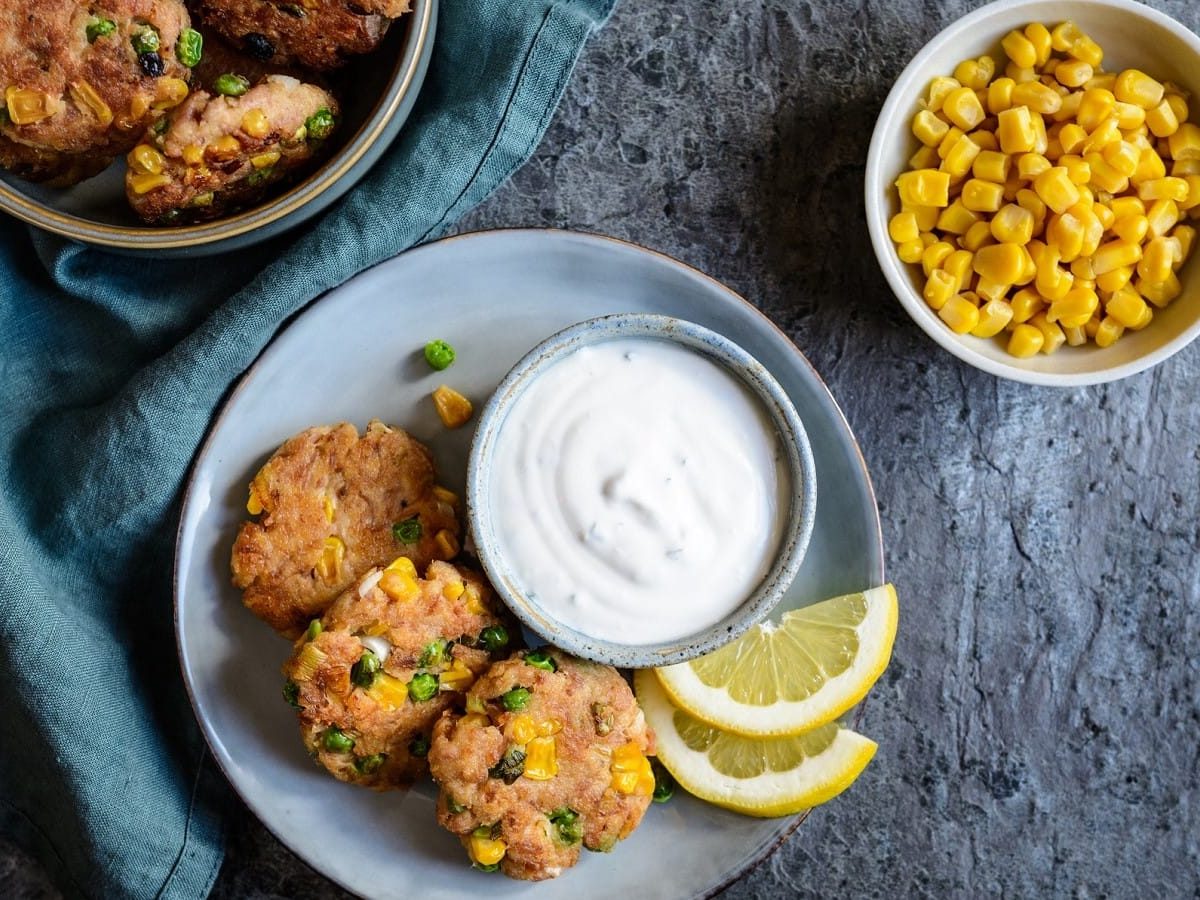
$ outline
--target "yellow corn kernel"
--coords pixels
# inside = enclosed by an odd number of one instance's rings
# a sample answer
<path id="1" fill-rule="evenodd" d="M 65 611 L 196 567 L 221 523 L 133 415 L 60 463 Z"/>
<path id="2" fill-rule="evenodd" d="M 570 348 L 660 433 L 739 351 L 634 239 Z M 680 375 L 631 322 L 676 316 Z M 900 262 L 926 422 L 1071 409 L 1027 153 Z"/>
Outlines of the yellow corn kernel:
<path id="1" fill-rule="evenodd" d="M 940 161 L 940 157 L 937 152 L 937 148 L 922 145 L 919 149 L 908 161 L 910 169 L 919 169 L 936 168 Z"/>
<path id="2" fill-rule="evenodd" d="M 999 148 L 998 142 L 993 132 L 981 129 L 977 129 L 966 136 L 979 146 L 981 150 L 996 152 Z"/>
<path id="3" fill-rule="evenodd" d="M 946 233 L 958 235 L 965 234 L 970 227 L 979 220 L 980 216 L 965 207 L 961 200 L 956 200 L 942 212 L 937 224 L 938 229 Z"/>
<path id="4" fill-rule="evenodd" d="M 1119 268 L 1134 265 L 1142 259 L 1143 253 L 1141 244 L 1118 239 L 1109 242 L 1098 248 L 1091 258 L 1093 274 L 1098 277 Z"/>
<path id="5" fill-rule="evenodd" d="M 914 264 L 921 261 L 926 245 L 919 237 L 918 239 L 903 243 L 897 246 L 897 254 L 901 261 L 908 264 Z"/>
<path id="6" fill-rule="evenodd" d="M 936 270 L 941 268 L 942 263 L 956 250 L 952 245 L 946 242 L 937 242 L 924 249 L 922 260 L 923 269 L 927 278 Z"/>
<path id="7" fill-rule="evenodd" d="M 1003 153 L 989 150 L 982 150 L 975 159 L 972 168 L 972 172 L 975 178 L 984 181 L 997 184 L 1004 184 L 1008 178 L 1011 166 L 1011 157 Z"/>
<path id="8" fill-rule="evenodd" d="M 1149 308 L 1140 295 L 1134 290 L 1130 288 L 1125 288 L 1111 295 L 1105 307 L 1105 313 L 1125 328 L 1134 329 L 1144 326 Z"/>
<path id="9" fill-rule="evenodd" d="M 1086 35 L 1083 35 L 1075 41 L 1067 52 L 1070 56 L 1085 62 L 1097 69 L 1103 61 L 1103 50 L 1093 39 Z"/>
<path id="10" fill-rule="evenodd" d="M 451 662 L 449 667 L 439 675 L 439 689 L 461 692 L 468 690 L 475 680 L 475 675 L 467 665 L 460 659 L 455 658 Z"/>
<path id="11" fill-rule="evenodd" d="M 944 138 L 949 130 L 949 125 L 934 113 L 927 110 L 921 110 L 915 116 L 912 123 L 912 132 L 926 147 L 937 147 Z"/>
<path id="12" fill-rule="evenodd" d="M 1083 249 L 1084 237 L 1084 225 L 1079 218 L 1069 212 L 1065 212 L 1060 215 L 1051 217 L 1046 227 L 1046 242 L 1048 246 L 1058 251 L 1062 260 L 1069 263 L 1079 256 Z"/>
<path id="13" fill-rule="evenodd" d="M 980 301 L 987 302 L 996 299 L 1003 299 L 1011 289 L 1012 285 L 990 280 L 981 276 L 975 280 L 974 289 L 970 294 L 963 294 L 959 296 L 976 307 Z"/>
<path id="14" fill-rule="evenodd" d="M 986 88 L 994 75 L 996 70 L 996 61 L 989 56 L 983 56 L 975 60 L 964 60 L 955 68 L 954 77 L 961 84 L 974 90 L 980 90 Z"/>
<path id="15" fill-rule="evenodd" d="M 262 499 L 256 487 L 255 483 L 252 482 L 249 488 L 246 510 L 251 516 L 261 514 L 264 510 Z"/>
<path id="16" fill-rule="evenodd" d="M 1069 267 L 1072 274 L 1077 280 L 1090 281 L 1094 281 L 1096 276 L 1092 266 L 1092 262 L 1090 257 L 1080 257 L 1073 261 Z"/>
<path id="17" fill-rule="evenodd" d="M 460 393 L 445 385 L 440 385 L 431 395 L 439 417 L 446 428 L 451 429 L 460 427 L 468 421 L 473 413 L 473 407 L 470 401 Z"/>
<path id="18" fill-rule="evenodd" d="M 1012 107 L 1012 93 L 1017 83 L 1012 78 L 1002 77 L 993 81 L 987 88 L 987 109 L 993 116 Z"/>
<path id="19" fill-rule="evenodd" d="M 1041 174 L 1047 171 L 1052 167 L 1050 161 L 1040 154 L 1036 153 L 1025 153 L 1018 158 L 1017 173 L 1019 179 L 1027 181 L 1031 181 Z"/>
<path id="20" fill-rule="evenodd" d="M 505 857 L 508 848 L 504 841 L 472 834 L 468 841 L 468 855 L 472 862 L 481 866 L 492 866 L 497 864 Z"/>
<path id="21" fill-rule="evenodd" d="M 993 337 L 1005 328 L 1013 319 L 1013 310 L 1011 304 L 1001 299 L 987 301 L 978 311 L 978 322 L 971 331 L 972 335 L 985 338 Z"/>
<path id="22" fill-rule="evenodd" d="M 171 183 L 171 178 L 165 174 L 158 174 L 142 173 L 140 174 L 130 174 L 128 178 L 128 184 L 135 194 L 142 195 L 167 185 Z"/>
<path id="23" fill-rule="evenodd" d="M 1052 37 L 1050 32 L 1043 24 L 1035 22 L 1028 25 L 1024 30 L 1024 35 L 1035 48 L 1035 65 L 1039 67 L 1046 64 L 1052 52 Z"/>
<path id="24" fill-rule="evenodd" d="M 454 533 L 446 529 L 442 529 L 436 533 L 434 539 L 437 546 L 439 555 L 446 559 L 451 559 L 457 555 L 460 549 L 459 541 Z"/>
<path id="25" fill-rule="evenodd" d="M 534 737 L 528 742 L 525 761 L 524 777 L 537 781 L 547 781 L 553 779 L 558 772 L 556 745 L 556 738 L 552 736 Z"/>
<path id="26" fill-rule="evenodd" d="M 1014 204 L 1008 204 L 996 213 L 990 223 L 990 229 L 993 236 L 1002 244 L 1011 244 L 1024 245 L 1033 239 L 1034 217 L 1030 211 Z"/>
<path id="27" fill-rule="evenodd" d="M 1080 87 L 1092 78 L 1094 71 L 1091 65 L 1083 61 L 1072 59 L 1064 59 L 1056 64 L 1053 74 L 1056 80 L 1064 86 L 1072 88 Z"/>
<path id="28" fill-rule="evenodd" d="M 297 656 L 296 663 L 292 673 L 293 680 L 300 682 L 311 680 L 327 659 L 327 654 L 314 643 L 310 642 L 304 645 Z"/>
<path id="29" fill-rule="evenodd" d="M 345 554 L 345 544 L 341 539 L 335 536 L 330 536 L 324 540 L 320 556 L 314 566 L 314 570 L 319 577 L 327 580 L 335 578 L 339 575 L 341 567 Z"/>
<path id="30" fill-rule="evenodd" d="M 957 240 L 961 248 L 973 253 L 978 251 L 982 247 L 995 243 L 995 239 L 991 235 L 989 221 L 981 220 L 970 227 L 965 234 Z"/>
<path id="31" fill-rule="evenodd" d="M 937 219 L 940 214 L 940 210 L 938 207 L 926 206 L 911 206 L 904 205 L 900 208 L 904 212 L 911 212 L 915 217 L 920 232 L 928 232 L 933 230 L 936 226 Z M 452 505 L 458 504 L 456 495 Z"/>
<path id="32" fill-rule="evenodd" d="M 1099 306 L 1099 298 L 1094 290 L 1084 287 L 1074 287 L 1065 297 L 1050 304 L 1045 314 L 1046 321 L 1056 323 L 1063 327 L 1082 327 L 1092 316 Z"/>
<path id="33" fill-rule="evenodd" d="M 937 269 L 930 274 L 923 291 L 923 296 L 928 305 L 935 310 L 940 311 L 955 294 L 957 289 L 957 279 L 944 269 Z"/>
<path id="34" fill-rule="evenodd" d="M 1032 318 L 1028 324 L 1041 332 L 1043 338 L 1040 352 L 1045 355 L 1049 355 L 1057 351 L 1066 341 L 1066 336 L 1061 327 L 1047 320 L 1046 313 L 1040 313 Z"/>
<path id="35" fill-rule="evenodd" d="M 525 745 L 538 735 L 536 724 L 530 715 L 522 713 L 511 718 L 504 730 L 505 737 L 514 744 Z"/>
<path id="36" fill-rule="evenodd" d="M 916 215 L 911 212 L 901 212 L 891 218 L 888 228 L 890 238 L 897 243 L 903 243 L 919 239 L 921 231 L 917 222 Z"/>
<path id="37" fill-rule="evenodd" d="M 1181 211 L 1190 211 L 1200 205 L 1200 175 L 1196 174 L 1190 174 L 1185 176 L 1181 176 L 1187 185 L 1188 191 L 1185 199 L 1178 201 L 1178 206 Z"/>
<path id="38" fill-rule="evenodd" d="M 1172 200 L 1155 200 L 1147 211 L 1146 216 L 1148 223 L 1148 234 L 1152 237 L 1160 237 L 1168 234 L 1180 220 L 1180 213 L 1178 205 Z"/>
<path id="39" fill-rule="evenodd" d="M 38 91 L 10 86 L 4 91 L 9 118 L 17 126 L 36 123 L 52 116 L 59 111 L 59 102 L 48 94 Z"/>
<path id="40" fill-rule="evenodd" d="M 179 78 L 171 77 L 162 77 L 157 80 L 155 87 L 155 97 L 151 105 L 152 109 L 161 111 L 171 109 L 179 105 L 188 96 L 189 90 L 187 82 Z"/>
<path id="41" fill-rule="evenodd" d="M 459 581 L 453 581 L 446 584 L 443 588 L 443 595 L 447 600 L 454 601 L 458 599 L 465 592 L 465 586 L 463 582 Z"/>
<path id="42" fill-rule="evenodd" d="M 1109 118 L 1096 127 L 1084 142 L 1082 152 L 1085 157 L 1094 152 L 1099 152 L 1111 144 L 1122 141 L 1122 133 L 1115 118 Z"/>
<path id="43" fill-rule="evenodd" d="M 457 493 L 441 485 L 435 485 L 433 489 L 433 495 L 436 500 L 452 507 L 457 507 L 460 499 Z M 932 227 L 932 221 L 929 226 Z"/>
<path id="44" fill-rule="evenodd" d="M 1109 207 L 1103 203 L 1098 202 L 1093 204 L 1092 209 L 1093 214 L 1099 221 L 1103 230 L 1107 232 L 1111 228 L 1115 221 L 1115 217 Z"/>
<path id="45" fill-rule="evenodd" d="M 280 160 L 281 156 L 280 151 L 269 151 L 264 153 L 254 155 L 250 159 L 253 168 L 259 170 L 271 167 Z"/>
<path id="46" fill-rule="evenodd" d="M 1145 204 L 1135 196 L 1115 197 L 1110 203 L 1110 207 L 1117 220 L 1125 218 L 1132 215 L 1145 215 L 1146 209 Z"/>
<path id="47" fill-rule="evenodd" d="M 398 708 L 404 705 L 408 697 L 407 685 L 404 681 L 385 672 L 377 672 L 370 688 L 366 689 L 366 694 L 374 701 L 381 706 L 392 709 Z"/>
<path id="48" fill-rule="evenodd" d="M 407 602 L 416 598 L 420 592 L 420 588 L 414 576 L 411 576 L 404 572 L 393 570 L 389 567 L 383 574 L 378 584 L 379 588 L 392 599 L 398 602 Z"/>
<path id="49" fill-rule="evenodd" d="M 212 143 L 207 146 L 206 151 L 208 155 L 216 159 L 227 159 L 237 155 L 240 151 L 241 146 L 237 139 L 231 135 L 224 135 Z"/>
<path id="50" fill-rule="evenodd" d="M 152 146 L 147 144 L 140 144 L 130 151 L 127 157 L 127 164 L 131 172 L 138 174 L 151 174 L 156 175 L 161 174 L 166 164 L 166 160 L 160 152 Z"/>
<path id="51" fill-rule="evenodd" d="M 1093 338 L 1098 348 L 1104 348 L 1110 346 L 1118 340 L 1124 334 L 1124 328 L 1117 320 L 1110 316 L 1105 316 L 1101 321 Z"/>
<path id="52" fill-rule="evenodd" d="M 561 721 L 555 718 L 547 718 L 537 723 L 537 733 L 539 736 L 546 737 L 560 733 L 563 729 L 564 725 Z"/>
<path id="53" fill-rule="evenodd" d="M 1167 176 L 1165 163 L 1153 147 L 1145 147 L 1140 152 L 1138 166 L 1130 180 L 1135 186 L 1147 181 L 1162 179 Z"/>
<path id="54" fill-rule="evenodd" d="M 1063 166 L 1055 166 L 1041 173 L 1033 180 L 1033 189 L 1045 205 L 1056 213 L 1061 214 L 1078 202 L 1080 198 L 1079 187 L 1070 179 L 1068 169 Z"/>
<path id="55" fill-rule="evenodd" d="M 1036 47 L 1025 35 L 1015 30 L 1005 36 L 1002 40 L 1001 45 L 1008 58 L 1016 65 L 1022 68 L 1033 68 L 1037 65 L 1038 55 Z"/>
<path id="56" fill-rule="evenodd" d="M 987 280 L 1002 284 L 1015 284 L 1025 271 L 1027 252 L 1017 243 L 998 243 L 998 244 L 982 247 L 976 252 L 973 261 L 973 270 Z M 1028 211 L 1020 210 L 1027 215 Z"/>
<path id="57" fill-rule="evenodd" d="M 1032 151 L 1045 156 L 1049 146 L 1049 141 L 1045 118 L 1034 113 L 1031 118 L 1031 122 L 1034 135 L 1034 142 Z"/>
<path id="58" fill-rule="evenodd" d="M 948 154 L 951 148 L 956 144 L 958 140 L 965 136 L 966 132 L 956 126 L 951 126 L 946 135 L 938 146 L 937 151 L 938 160 L 944 159 Z"/>
<path id="59" fill-rule="evenodd" d="M 1130 281 L 1134 273 L 1134 268 L 1130 266 L 1123 266 L 1097 276 L 1095 280 L 1097 290 L 1107 293 L 1112 293 L 1126 286 Z"/>
<path id="60" fill-rule="evenodd" d="M 1045 115 L 1052 115 L 1061 109 L 1063 101 L 1061 96 L 1051 88 L 1038 81 L 1033 81 L 1028 83 L 1016 85 L 1012 93 L 1011 101 L 1013 106 L 1026 106 L 1034 113 Z"/>
<path id="61" fill-rule="evenodd" d="M 1083 91 L 1076 91 L 1064 97 L 1062 107 L 1052 118 L 1056 123 L 1063 124 L 1076 124 L 1074 120 L 1077 114 L 1083 95 Z"/>
<path id="62" fill-rule="evenodd" d="M 1112 92 L 1101 88 L 1086 89 L 1080 101 L 1076 117 L 1078 124 L 1090 133 L 1094 130 L 1106 119 L 1114 114 L 1116 99 Z"/>
<path id="63" fill-rule="evenodd" d="M 1176 275 L 1173 271 L 1166 281 L 1156 284 L 1151 283 L 1141 278 L 1137 279 L 1133 286 L 1136 291 L 1149 302 L 1160 308 L 1165 307 L 1182 293 L 1182 287 Z"/>
<path id="64" fill-rule="evenodd" d="M 1182 160 L 1173 161 L 1170 174 L 1174 176 L 1183 177 L 1200 174 L 1200 159 L 1186 159 Z"/>
<path id="65" fill-rule="evenodd" d="M 1114 108 L 1114 119 L 1119 129 L 1123 132 L 1133 132 L 1141 128 L 1146 121 L 1147 113 L 1140 107 L 1118 101 Z"/>
<path id="66" fill-rule="evenodd" d="M 997 134 L 1002 152 L 1009 154 L 1016 154 L 1034 151 L 1037 140 L 1032 111 L 1026 106 L 1015 106 L 998 114 Z"/>
<path id="67" fill-rule="evenodd" d="M 974 161 L 982 151 L 981 146 L 964 134 L 949 149 L 940 166 L 941 170 L 953 177 L 963 177 L 970 171 Z"/>
<path id="68" fill-rule="evenodd" d="M 1175 265 L 1176 269 L 1189 259 L 1196 242 L 1197 232 L 1194 227 L 1186 225 L 1180 225 L 1171 232 L 1171 236 L 1178 241 L 1179 251 Z"/>
<path id="69" fill-rule="evenodd" d="M 974 90 L 968 87 L 961 87 L 951 91 L 944 99 L 941 113 L 949 119 L 951 123 L 965 132 L 969 132 L 979 125 L 986 117 L 986 113 Z"/>
<path id="70" fill-rule="evenodd" d="M 102 126 L 108 126 L 113 120 L 114 116 L 109 106 L 89 83 L 83 80 L 68 84 L 68 90 L 72 98 L 78 107 L 88 109 Z"/>
<path id="71" fill-rule="evenodd" d="M 1012 330 L 1007 347 L 1007 352 L 1011 355 L 1018 358 L 1028 358 L 1034 356 L 1042 349 L 1045 339 L 1042 331 L 1033 325 L 1027 324 L 1017 324 Z"/>
<path id="72" fill-rule="evenodd" d="M 1163 100 L 1165 91 L 1163 84 L 1138 69 L 1126 69 L 1117 76 L 1114 91 L 1116 98 L 1121 101 L 1132 104 L 1147 110 L 1157 107 Z"/>
<path id="73" fill-rule="evenodd" d="M 1087 343 L 1088 337 L 1083 327 L 1063 327 L 1063 331 L 1066 337 L 1066 341 L 1067 345 L 1072 347 L 1081 346 Z"/>
<path id="74" fill-rule="evenodd" d="M 1038 291 L 1028 288 L 1016 292 L 1009 302 L 1013 313 L 1012 321 L 1019 324 L 1027 321 L 1040 311 L 1045 308 L 1045 303 Z"/>
<path id="75" fill-rule="evenodd" d="M 381 636 L 387 634 L 390 630 L 386 623 L 377 620 L 372 622 L 362 629 L 362 634 L 369 636 Z"/>
<path id="76" fill-rule="evenodd" d="M 956 79 L 942 76 L 933 78 L 930 84 L 925 105 L 928 110 L 935 113 L 941 110 L 946 96 L 962 86 Z"/>
<path id="77" fill-rule="evenodd" d="M 1075 123 L 1068 123 L 1062 127 L 1059 133 L 1059 140 L 1065 154 L 1075 154 L 1082 146 L 1087 137 L 1087 132 Z"/>
<path id="78" fill-rule="evenodd" d="M 1168 100 L 1164 100 L 1144 113 L 1146 123 L 1151 133 L 1157 138 L 1168 138 L 1179 130 L 1180 122 Z"/>
<path id="79" fill-rule="evenodd" d="M 195 144 L 189 144 L 182 149 L 181 155 L 185 163 L 190 166 L 198 166 L 202 163 L 204 150 L 202 146 Z"/>
<path id="80" fill-rule="evenodd" d="M 954 294 L 966 289 L 972 276 L 972 270 L 973 252 L 966 250 L 958 250 L 948 256 L 943 263 L 942 270 L 952 276 L 954 280 Z"/>
<path id="81" fill-rule="evenodd" d="M 1086 186 L 1091 181 L 1091 170 L 1089 165 L 1082 157 L 1072 154 L 1065 154 L 1058 160 L 1058 166 L 1066 169 L 1068 180 L 1079 188 Z"/>
<path id="82" fill-rule="evenodd" d="M 1110 193 L 1117 194 L 1129 188 L 1130 178 L 1109 164 L 1099 152 L 1093 151 L 1085 155 L 1085 161 L 1089 167 L 1091 174 L 1090 184 Z"/>
<path id="83" fill-rule="evenodd" d="M 257 139 L 262 139 L 268 136 L 271 131 L 269 119 L 263 110 L 259 108 L 252 108 L 243 115 L 241 122 L 241 130 L 251 137 Z"/>
<path id="84" fill-rule="evenodd" d="M 1137 267 L 1137 273 L 1143 282 L 1153 284 L 1160 284 L 1166 281 L 1174 271 L 1174 252 L 1166 237 L 1159 237 L 1153 239 L 1147 244 Z M 1128 327 L 1129 323 L 1121 319 L 1122 323 Z"/>
<path id="85" fill-rule="evenodd" d="M 1104 147 L 1101 153 L 1102 158 L 1114 169 L 1127 177 L 1132 176 L 1136 170 L 1140 159 L 1141 152 L 1135 145 L 1118 139 Z"/>
<path id="86" fill-rule="evenodd" d="M 653 791 L 653 773 L 649 762 L 636 742 L 629 742 L 613 750 L 610 768 L 612 775 L 612 786 L 620 793 L 650 795 Z"/>
<path id="87" fill-rule="evenodd" d="M 1034 236 L 1041 233 L 1047 213 L 1047 207 L 1034 190 L 1024 189 L 1017 193 L 1016 200 L 1017 205 L 1029 211 L 1034 216 Z"/>
<path id="88" fill-rule="evenodd" d="M 482 615 L 488 613 L 488 608 L 483 602 L 481 591 L 475 584 L 467 584 L 465 589 L 466 605 L 469 612 L 475 615 Z"/>
<path id="89" fill-rule="evenodd" d="M 1004 73 L 1006 77 L 1010 78 L 1017 84 L 1022 84 L 1037 80 L 1038 74 L 1035 68 L 1023 68 L 1010 61 L 1005 67 Z"/>
<path id="90" fill-rule="evenodd" d="M 415 565 L 411 559 L 404 556 L 395 558 L 386 568 L 384 572 L 394 572 L 415 580 L 418 576 Z"/>
<path id="91" fill-rule="evenodd" d="M 1187 181 L 1182 178 L 1169 176 L 1143 181 L 1138 187 L 1138 197 L 1144 201 L 1167 200 L 1179 202 L 1187 200 L 1190 190 Z"/>
<path id="92" fill-rule="evenodd" d="M 150 106 L 150 99 L 145 95 L 137 92 L 132 98 L 130 104 L 130 118 L 136 121 L 141 120 L 149 110 Z"/>
<path id="93" fill-rule="evenodd" d="M 969 180 L 964 184 L 960 198 L 962 203 L 969 210 L 976 212 L 997 212 L 1003 204 L 1003 186 L 997 183 L 974 178 Z"/>

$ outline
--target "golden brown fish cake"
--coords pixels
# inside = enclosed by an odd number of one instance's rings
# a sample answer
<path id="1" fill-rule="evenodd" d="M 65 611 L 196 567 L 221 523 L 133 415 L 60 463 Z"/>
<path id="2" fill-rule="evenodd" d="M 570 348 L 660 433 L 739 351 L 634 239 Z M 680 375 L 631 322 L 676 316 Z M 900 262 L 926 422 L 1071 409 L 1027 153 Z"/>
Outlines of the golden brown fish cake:
<path id="1" fill-rule="evenodd" d="M 298 65 L 320 71 L 338 68 L 351 56 L 369 53 L 380 43 L 391 21 L 410 11 L 410 0 L 296 0 L 290 3 L 271 0 L 196 0 L 195 7 L 198 17 L 237 47 L 257 59 L 279 65 Z"/>
<path id="2" fill-rule="evenodd" d="M 0 0 L 0 165 L 30 179 L 66 185 L 101 171 L 118 155 L 128 151 L 154 122 L 186 97 L 191 70 L 180 58 L 193 63 L 196 50 L 188 13 L 181 0 L 102 0 L 96 4 L 58 0 Z M 179 37 L 186 34 L 183 48 Z"/>
<path id="3" fill-rule="evenodd" d="M 406 785 L 424 773 L 433 725 L 444 711 L 462 703 L 462 693 L 488 665 L 492 653 L 507 653 L 514 630 L 509 626 L 489 586 L 474 571 L 442 562 L 432 562 L 421 580 L 409 559 L 401 557 L 385 570 L 375 569 L 341 595 L 296 643 L 293 655 L 284 666 L 286 699 L 298 709 L 304 743 L 316 760 L 338 779 L 383 790 Z"/>
<path id="4" fill-rule="evenodd" d="M 234 585 L 243 590 L 246 607 L 283 634 L 293 639 L 337 597 L 373 567 L 389 564 L 398 554 L 409 557 L 420 572 L 433 560 L 450 559 L 458 554 L 460 528 L 456 513 L 457 496 L 437 486 L 430 450 L 402 430 L 373 420 L 361 438 L 352 424 L 310 428 L 285 442 L 252 480 L 247 510 L 258 519 L 243 524 L 233 546 L 231 562 Z"/>
<path id="5" fill-rule="evenodd" d="M 468 691 L 465 716 L 448 712 L 435 726 L 429 758 L 431 774 L 439 785 L 438 822 L 461 839 L 474 865 L 526 881 L 553 878 L 577 862 L 582 848 L 607 852 L 636 828 L 652 799 L 655 780 L 647 757 L 655 752 L 655 739 L 627 683 L 614 668 L 578 659 L 556 650 L 521 653 L 491 666 Z"/>

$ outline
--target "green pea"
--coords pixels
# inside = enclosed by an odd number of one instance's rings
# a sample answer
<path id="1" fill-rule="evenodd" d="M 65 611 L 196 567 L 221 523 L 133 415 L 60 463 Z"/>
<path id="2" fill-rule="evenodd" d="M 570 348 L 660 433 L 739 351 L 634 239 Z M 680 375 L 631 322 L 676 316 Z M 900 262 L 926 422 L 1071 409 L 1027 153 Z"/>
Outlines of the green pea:
<path id="1" fill-rule="evenodd" d="M 552 672 L 557 672 L 557 663 L 548 653 L 542 650 L 527 653 L 523 660 L 528 664 L 537 668 Z"/>
<path id="2" fill-rule="evenodd" d="M 132 35 L 131 42 L 135 53 L 139 55 L 146 53 L 153 53 L 158 51 L 160 46 L 160 40 L 158 32 L 152 27 L 146 27 Z"/>
<path id="3" fill-rule="evenodd" d="M 440 371 L 449 367 L 455 360 L 456 355 L 452 345 L 441 339 L 431 341 L 425 345 L 424 352 L 425 359 L 431 368 Z"/>
<path id="4" fill-rule="evenodd" d="M 308 139 L 323 140 L 331 134 L 335 126 L 335 118 L 331 110 L 324 106 L 306 119 L 305 123 Z"/>
<path id="5" fill-rule="evenodd" d="M 418 516 L 414 516 L 393 524 L 392 529 L 393 537 L 398 543 L 413 544 L 419 541 L 423 533 L 423 529 Z"/>
<path id="6" fill-rule="evenodd" d="M 665 767 L 655 759 L 651 759 L 651 764 L 655 779 L 655 785 L 652 798 L 655 803 L 666 803 L 672 798 L 675 790 L 675 781 Z"/>
<path id="7" fill-rule="evenodd" d="M 559 841 L 567 845 L 578 843 L 582 838 L 583 828 L 577 812 L 567 807 L 562 807 L 549 814 L 548 818 L 555 828 Z"/>
<path id="8" fill-rule="evenodd" d="M 526 755 L 524 751 L 513 745 L 508 750 L 495 765 L 489 768 L 488 773 L 490 777 L 503 780 L 505 784 L 511 785 L 523 774 Z"/>
<path id="9" fill-rule="evenodd" d="M 383 753 L 378 753 L 358 758 L 357 758 L 353 764 L 358 773 L 364 775 L 370 775 L 376 772 L 383 764 L 387 758 L 387 754 Z"/>
<path id="10" fill-rule="evenodd" d="M 196 66 L 201 61 L 203 50 L 203 37 L 197 30 L 186 28 L 181 31 L 177 40 L 175 52 L 176 57 L 180 63 L 189 68 Z"/>
<path id="11" fill-rule="evenodd" d="M 415 701 L 419 702 L 431 700 L 439 691 L 439 680 L 437 675 L 429 673 L 421 673 L 414 676 L 408 685 L 409 696 Z"/>
<path id="12" fill-rule="evenodd" d="M 507 711 L 517 711 L 525 709 L 528 705 L 532 693 L 527 689 L 523 687 L 514 687 L 500 697 L 501 703 Z"/>
<path id="13" fill-rule="evenodd" d="M 409 743 L 408 748 L 410 754 L 415 757 L 425 758 L 428 754 L 430 749 L 430 741 L 423 735 L 418 735 Z"/>
<path id="14" fill-rule="evenodd" d="M 479 641 L 489 652 L 494 654 L 506 646 L 509 642 L 509 636 L 506 629 L 502 626 L 497 625 L 487 627 L 481 632 Z"/>
<path id="15" fill-rule="evenodd" d="M 487 839 L 498 839 L 501 834 L 500 822 L 489 825 L 482 825 L 475 828 L 472 832 L 472 836 Z"/>
<path id="16" fill-rule="evenodd" d="M 380 659 L 370 650 L 364 650 L 358 661 L 352 666 L 350 676 L 353 683 L 362 688 L 366 689 L 372 686 L 382 666 Z"/>
<path id="17" fill-rule="evenodd" d="M 236 74 L 227 73 L 219 76 L 213 81 L 213 89 L 220 95 L 232 97 L 238 97 L 243 95 L 249 90 L 250 84 L 246 78 Z"/>
<path id="18" fill-rule="evenodd" d="M 99 38 L 107 36 L 113 33 L 116 29 L 116 23 L 112 20 L 101 18 L 93 18 L 87 25 L 85 29 L 86 38 L 89 44 L 93 43 Z"/>
<path id="19" fill-rule="evenodd" d="M 448 642 L 442 639 L 438 639 L 426 645 L 422 651 L 418 661 L 418 665 L 423 668 L 435 667 L 441 665 L 447 656 Z"/>
<path id="20" fill-rule="evenodd" d="M 301 710 L 302 708 L 299 702 L 299 687 L 297 683 L 289 679 L 283 684 L 282 695 L 286 702 L 295 710 Z"/>
<path id="21" fill-rule="evenodd" d="M 350 736 L 346 734 L 338 727 L 334 726 L 326 730 L 322 736 L 322 743 L 325 749 L 331 752 L 342 753 L 351 751 L 355 745 L 354 739 Z"/>
<path id="22" fill-rule="evenodd" d="M 305 633 L 305 637 L 306 641 L 313 641 L 323 630 L 323 626 L 320 618 L 311 620 Z"/>

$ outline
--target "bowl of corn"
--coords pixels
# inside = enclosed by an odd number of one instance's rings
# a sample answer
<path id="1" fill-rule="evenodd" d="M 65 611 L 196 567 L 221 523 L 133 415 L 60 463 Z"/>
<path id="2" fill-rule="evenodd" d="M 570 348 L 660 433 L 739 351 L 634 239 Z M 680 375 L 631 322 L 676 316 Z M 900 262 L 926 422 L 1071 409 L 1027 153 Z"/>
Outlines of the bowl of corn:
<path id="1" fill-rule="evenodd" d="M 1173 19 L 1130 0 L 1000 0 L 964 17 L 933 38 L 900 75 L 881 112 L 871 141 L 866 174 L 866 212 L 873 245 L 888 282 L 914 321 L 944 348 L 968 363 L 996 375 L 1033 384 L 1068 386 L 1112 381 L 1145 370 L 1177 352 L 1200 335 L 1200 276 L 1190 264 L 1200 220 L 1200 105 L 1188 91 L 1200 77 L 1200 39 Z"/>

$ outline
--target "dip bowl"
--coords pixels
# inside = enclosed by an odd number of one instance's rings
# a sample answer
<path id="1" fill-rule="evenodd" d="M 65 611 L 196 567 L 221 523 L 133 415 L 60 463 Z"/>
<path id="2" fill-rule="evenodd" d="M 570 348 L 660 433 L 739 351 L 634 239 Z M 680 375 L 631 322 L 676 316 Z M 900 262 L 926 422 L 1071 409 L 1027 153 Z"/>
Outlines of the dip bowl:
<path id="1" fill-rule="evenodd" d="M 503 601 L 524 625 L 547 642 L 580 657 L 624 668 L 643 668 L 673 665 L 711 652 L 737 638 L 768 615 L 794 580 L 805 555 L 814 522 L 816 505 L 815 465 L 807 433 L 789 397 L 765 367 L 732 341 L 699 325 L 667 316 L 622 313 L 584 321 L 559 332 L 534 348 L 511 369 L 481 412 L 468 463 L 466 503 L 469 534 L 483 568 Z M 505 553 L 504 544 L 498 534 L 492 507 L 496 447 L 507 417 L 522 394 L 545 370 L 580 348 L 619 339 L 652 339 L 668 342 L 705 356 L 736 378 L 760 404 L 777 437 L 782 469 L 786 472 L 788 505 L 775 554 L 764 577 L 734 610 L 718 622 L 681 639 L 651 644 L 625 644 L 594 637 L 565 624 L 533 599 Z"/>

